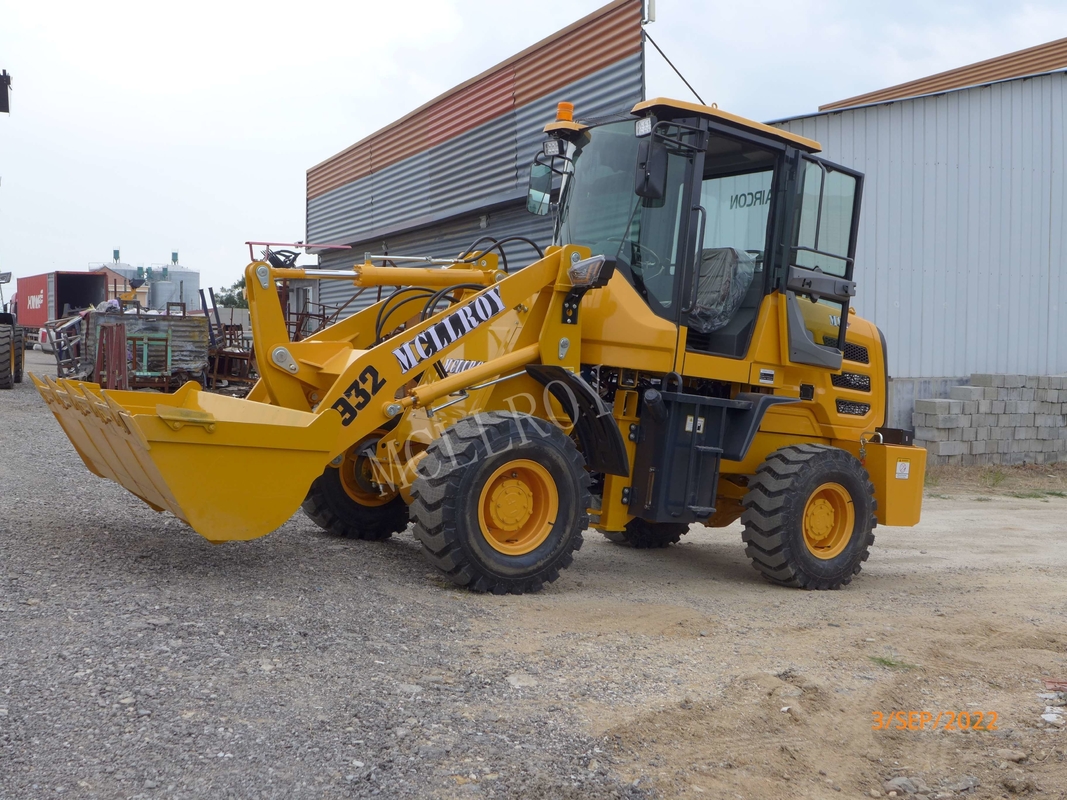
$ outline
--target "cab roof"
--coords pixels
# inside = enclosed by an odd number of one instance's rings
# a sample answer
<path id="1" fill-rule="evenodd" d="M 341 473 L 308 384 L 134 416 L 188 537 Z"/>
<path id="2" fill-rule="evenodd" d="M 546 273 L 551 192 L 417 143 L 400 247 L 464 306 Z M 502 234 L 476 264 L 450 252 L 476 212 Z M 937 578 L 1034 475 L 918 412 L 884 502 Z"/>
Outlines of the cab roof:
<path id="1" fill-rule="evenodd" d="M 631 114 L 644 116 L 644 112 L 660 109 L 698 114 L 737 128 L 747 129 L 762 135 L 812 153 L 821 152 L 821 146 L 818 142 L 782 129 L 771 126 L 723 111 L 716 107 L 658 97 L 640 102 L 633 107 Z"/>

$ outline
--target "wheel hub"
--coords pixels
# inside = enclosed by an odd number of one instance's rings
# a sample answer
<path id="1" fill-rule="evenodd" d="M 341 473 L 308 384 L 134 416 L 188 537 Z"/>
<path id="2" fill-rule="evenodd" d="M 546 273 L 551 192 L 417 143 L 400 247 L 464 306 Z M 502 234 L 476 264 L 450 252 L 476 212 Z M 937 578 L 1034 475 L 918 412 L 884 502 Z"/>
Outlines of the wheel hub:
<path id="1" fill-rule="evenodd" d="M 833 507 L 828 501 L 822 498 L 817 498 L 809 505 L 805 520 L 807 527 L 816 540 L 823 540 L 832 532 L 835 519 Z"/>
<path id="2" fill-rule="evenodd" d="M 547 539 L 555 523 L 559 504 L 559 497 L 553 478 L 541 464 L 527 459 L 516 459 L 496 469 L 484 484 L 479 501 L 479 526 L 488 544 L 496 550 L 508 555 L 523 555 L 533 551 Z"/>
<path id="3" fill-rule="evenodd" d="M 855 525 L 855 511 L 851 496 L 845 487 L 837 483 L 827 483 L 820 485 L 810 496 L 805 506 L 802 521 L 805 545 L 811 554 L 823 560 L 828 560 L 836 557 L 845 549 L 851 539 Z"/>
<path id="4" fill-rule="evenodd" d="M 499 483 L 492 489 L 490 513 L 494 527 L 508 532 L 519 530 L 530 517 L 533 511 L 533 494 L 528 484 L 517 477 L 517 473 L 513 473 L 513 478 Z"/>
<path id="5" fill-rule="evenodd" d="M 375 480 L 374 461 L 377 444 L 385 432 L 376 430 L 345 452 L 339 470 L 342 486 L 346 494 L 354 501 L 365 506 L 379 506 L 390 502 L 396 495 L 396 491 L 390 487 L 385 489 Z"/>

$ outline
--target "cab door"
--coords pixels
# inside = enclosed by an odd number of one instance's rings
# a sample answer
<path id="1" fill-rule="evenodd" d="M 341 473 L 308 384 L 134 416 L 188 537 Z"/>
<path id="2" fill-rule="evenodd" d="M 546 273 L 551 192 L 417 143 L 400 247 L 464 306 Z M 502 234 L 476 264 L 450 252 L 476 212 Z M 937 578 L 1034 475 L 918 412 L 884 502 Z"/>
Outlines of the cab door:
<path id="1" fill-rule="evenodd" d="M 792 199 L 791 230 L 778 285 L 784 287 L 783 351 L 790 362 L 837 370 L 841 369 L 851 299 L 855 296 L 854 265 L 863 177 L 860 173 L 807 154 L 797 154 L 796 190 Z"/>

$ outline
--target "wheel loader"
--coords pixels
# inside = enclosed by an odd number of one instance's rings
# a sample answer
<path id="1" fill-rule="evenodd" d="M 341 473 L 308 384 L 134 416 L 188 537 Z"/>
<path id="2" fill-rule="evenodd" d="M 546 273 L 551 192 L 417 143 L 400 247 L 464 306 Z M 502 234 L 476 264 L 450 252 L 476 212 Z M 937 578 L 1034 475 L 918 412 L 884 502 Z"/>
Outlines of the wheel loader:
<path id="1" fill-rule="evenodd" d="M 91 383 L 34 378 L 35 384 L 91 472 L 119 483 L 155 509 L 172 512 L 211 542 L 252 539 L 280 527 L 300 506 L 315 523 L 336 535 L 377 541 L 412 526 L 427 558 L 454 583 L 480 592 L 536 592 L 569 565 L 590 527 L 638 549 L 673 544 L 695 523 L 721 528 L 741 518 L 747 555 L 758 572 L 777 585 L 832 590 L 849 584 L 867 558 L 876 525 L 915 525 L 920 513 L 926 451 L 912 445 L 910 432 L 886 427 L 887 381 L 885 339 L 851 307 L 862 175 L 819 158 L 818 142 L 710 107 L 661 98 L 640 102 L 630 112 L 583 122 L 563 103 L 530 170 L 529 211 L 555 216 L 555 240 L 527 267 L 509 270 L 504 250 L 537 243 L 483 239 L 452 260 L 366 258 L 347 270 L 297 268 L 294 253 L 268 252 L 244 272 L 260 381 L 245 400 L 208 393 L 192 382 L 171 395 L 104 390 Z M 395 287 L 383 300 L 300 342 L 289 341 L 276 283 L 297 278 L 343 280 L 360 287 Z"/>

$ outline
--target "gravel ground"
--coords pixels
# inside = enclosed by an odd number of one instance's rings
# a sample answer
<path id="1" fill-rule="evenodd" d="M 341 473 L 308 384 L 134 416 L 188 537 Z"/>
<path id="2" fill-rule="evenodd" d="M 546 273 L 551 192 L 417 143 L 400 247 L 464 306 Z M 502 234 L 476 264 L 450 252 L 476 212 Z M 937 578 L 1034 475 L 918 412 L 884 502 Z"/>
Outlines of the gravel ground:
<path id="1" fill-rule="evenodd" d="M 88 474 L 28 380 L 14 391 L 0 393 L 0 586 L 0 797 L 199 797 L 379 796 L 389 797 L 642 797 L 646 792 L 622 783 L 571 708 L 516 704 L 502 664 L 478 655 L 470 640 L 472 627 L 492 608 L 492 601 L 448 588 L 426 564 L 409 534 L 381 546 L 331 539 L 299 513 L 279 531 L 255 542 L 212 546 L 170 516 L 160 516 L 119 487 Z M 30 368 L 47 369 L 50 359 L 33 352 Z"/>
<path id="2" fill-rule="evenodd" d="M 942 486 L 916 529 L 882 529 L 864 575 L 840 593 L 802 593 L 768 586 L 748 567 L 736 527 L 714 532 L 696 526 L 680 545 L 658 553 L 618 548 L 591 531 L 572 568 L 539 596 L 490 598 L 455 590 L 424 563 L 410 533 L 381 544 L 332 540 L 299 514 L 277 532 L 253 542 L 211 546 L 175 519 L 155 513 L 123 490 L 88 473 L 29 382 L 0 398 L 0 798 L 77 797 L 739 797 L 744 798 L 884 796 L 887 780 L 907 778 L 931 797 L 1067 796 L 1066 733 L 1041 721 L 1043 679 L 1067 678 L 1067 501 L 1057 496 L 1030 499 L 953 497 Z M 995 733 L 871 731 L 872 710 L 996 709 L 1001 725 Z M 34 352 L 29 368 L 45 369 L 50 361 Z"/>

